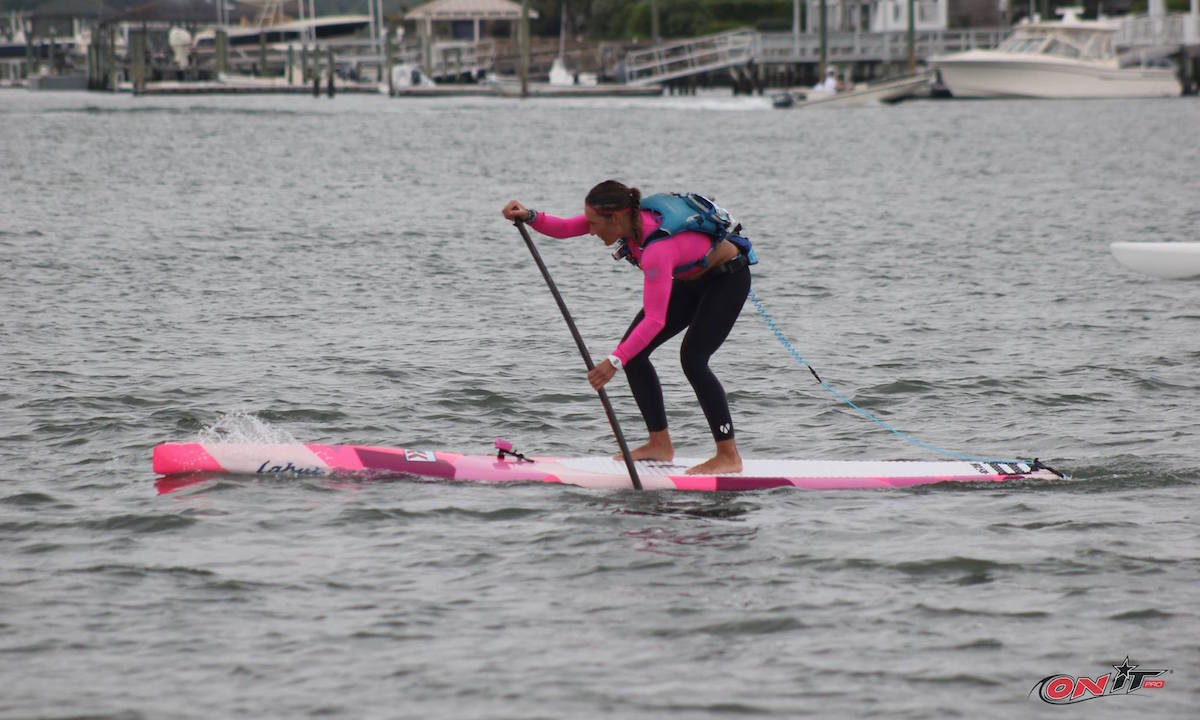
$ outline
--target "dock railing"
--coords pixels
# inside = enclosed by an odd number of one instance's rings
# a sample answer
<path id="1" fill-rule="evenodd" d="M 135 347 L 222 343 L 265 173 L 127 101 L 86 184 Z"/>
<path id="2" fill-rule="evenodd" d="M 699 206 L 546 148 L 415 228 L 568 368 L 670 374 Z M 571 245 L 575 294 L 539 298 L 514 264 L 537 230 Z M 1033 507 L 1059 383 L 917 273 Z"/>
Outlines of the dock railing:
<path id="1" fill-rule="evenodd" d="M 624 59 L 624 76 L 626 84 L 638 86 L 664 82 L 714 70 L 743 65 L 754 57 L 758 34 L 748 28 L 662 44 L 628 52 Z"/>
<path id="2" fill-rule="evenodd" d="M 630 85 L 644 85 L 668 81 L 715 70 L 744 65 L 751 61 L 762 64 L 811 63 L 820 58 L 820 36 L 815 34 L 769 33 L 743 29 L 734 31 L 674 42 L 628 52 L 624 58 L 624 79 Z M 827 32 L 826 56 L 829 62 L 900 62 L 907 58 L 907 37 L 904 31 L 878 33 L 862 32 Z M 921 59 L 940 54 L 996 47 L 1011 34 L 1012 28 L 996 27 L 917 32 L 915 36 L 917 58 Z"/>
<path id="3" fill-rule="evenodd" d="M 1128 17 L 1123 20 L 1115 38 L 1116 45 L 1123 47 L 1158 47 L 1200 44 L 1200 23 L 1197 15 L 1185 13 L 1170 13 L 1156 16 L 1147 14 Z"/>
<path id="4" fill-rule="evenodd" d="M 907 37 L 904 31 L 875 33 L 861 32 L 827 32 L 827 58 L 830 63 L 849 62 L 900 62 L 907 59 Z M 915 47 L 917 58 L 923 59 L 933 55 L 996 47 L 1013 32 L 1011 28 L 973 28 L 952 30 L 915 32 Z M 756 61 L 762 63 L 815 63 L 820 58 L 820 36 L 815 34 L 794 35 L 785 32 L 759 34 Z"/>

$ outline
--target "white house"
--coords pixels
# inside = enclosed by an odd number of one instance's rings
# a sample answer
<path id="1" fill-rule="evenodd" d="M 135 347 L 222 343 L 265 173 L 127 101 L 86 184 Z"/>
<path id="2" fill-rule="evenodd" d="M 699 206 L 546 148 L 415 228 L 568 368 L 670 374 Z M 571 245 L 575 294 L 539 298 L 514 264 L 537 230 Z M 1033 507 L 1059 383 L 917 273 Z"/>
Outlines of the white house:
<path id="1" fill-rule="evenodd" d="M 908 30 L 908 0 L 826 0 L 826 22 L 828 32 L 895 32 Z M 948 28 L 949 0 L 913 0 L 916 31 L 944 30 Z M 806 0 L 806 25 L 804 32 L 819 33 L 820 0 Z"/>

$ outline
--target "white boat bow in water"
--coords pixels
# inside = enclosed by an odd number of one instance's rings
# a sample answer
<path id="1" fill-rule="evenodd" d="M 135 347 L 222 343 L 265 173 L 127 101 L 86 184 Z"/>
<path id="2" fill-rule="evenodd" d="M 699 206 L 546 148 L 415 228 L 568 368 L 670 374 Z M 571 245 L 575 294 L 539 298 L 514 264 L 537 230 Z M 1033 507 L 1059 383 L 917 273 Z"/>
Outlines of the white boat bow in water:
<path id="1" fill-rule="evenodd" d="M 1110 245 L 1111 253 L 1119 263 L 1132 270 L 1164 279 L 1181 279 L 1195 277 L 1200 277 L 1200 242 L 1115 242 Z"/>

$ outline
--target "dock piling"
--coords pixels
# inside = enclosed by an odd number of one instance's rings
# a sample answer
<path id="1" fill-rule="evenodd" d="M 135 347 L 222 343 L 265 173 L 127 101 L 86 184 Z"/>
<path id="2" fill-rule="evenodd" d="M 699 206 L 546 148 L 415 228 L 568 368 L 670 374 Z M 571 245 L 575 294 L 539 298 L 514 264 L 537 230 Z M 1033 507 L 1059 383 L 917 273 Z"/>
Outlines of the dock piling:
<path id="1" fill-rule="evenodd" d="M 115 28 L 110 25 L 108 29 L 106 47 L 106 67 L 108 74 L 108 84 L 112 92 L 117 92 L 119 88 L 119 73 L 117 72 L 116 53 L 116 35 Z"/>
<path id="2" fill-rule="evenodd" d="M 97 62 L 96 53 L 97 42 L 94 37 L 87 47 L 86 63 L 87 65 L 87 87 L 90 91 L 96 89 Z"/>
<path id="3" fill-rule="evenodd" d="M 521 19 L 519 29 L 520 57 L 520 96 L 524 98 L 528 97 L 528 78 L 530 62 L 530 50 L 529 0 L 522 0 L 521 7 Z"/>
<path id="4" fill-rule="evenodd" d="M 907 5 L 907 30 L 906 34 L 907 56 L 907 73 L 911 75 L 916 73 L 916 66 L 915 33 L 914 0 L 908 0 Z"/>
<path id="5" fill-rule="evenodd" d="M 131 76 L 133 94 L 138 95 L 144 90 L 146 69 L 145 65 L 146 45 L 146 30 L 136 30 L 130 33 L 130 50 Z"/>
<path id="6" fill-rule="evenodd" d="M 335 93 L 335 68 L 336 68 L 334 52 L 332 46 L 327 47 L 328 57 L 328 74 L 327 95 L 329 98 L 333 98 Z"/>
<path id="7" fill-rule="evenodd" d="M 314 44 L 312 63 L 312 79 L 313 97 L 316 98 L 320 96 L 320 81 L 321 75 L 319 50 Z"/>
<path id="8" fill-rule="evenodd" d="M 395 21 L 389 21 L 385 41 L 385 68 L 389 97 L 394 97 L 393 70 L 395 51 L 394 38 L 396 26 Z"/>
<path id="9" fill-rule="evenodd" d="M 37 75 L 38 70 L 37 65 L 37 59 L 35 53 L 35 43 L 36 39 L 31 28 L 26 35 L 26 77 L 31 78 Z"/>
<path id="10" fill-rule="evenodd" d="M 217 30 L 215 34 L 216 62 L 218 75 L 223 74 L 228 72 L 228 36 L 226 30 Z"/>

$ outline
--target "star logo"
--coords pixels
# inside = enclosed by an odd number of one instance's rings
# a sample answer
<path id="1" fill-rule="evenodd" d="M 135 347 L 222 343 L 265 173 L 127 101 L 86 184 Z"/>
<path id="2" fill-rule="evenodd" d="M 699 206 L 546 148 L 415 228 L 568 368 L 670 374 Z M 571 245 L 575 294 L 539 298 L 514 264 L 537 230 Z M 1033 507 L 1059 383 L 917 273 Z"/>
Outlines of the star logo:
<path id="1" fill-rule="evenodd" d="M 1117 672 L 1114 678 L 1112 689 L 1115 691 L 1124 687 L 1129 678 L 1130 672 L 1138 666 L 1137 664 L 1130 664 L 1128 656 L 1126 656 L 1121 665 L 1112 665 Z"/>

